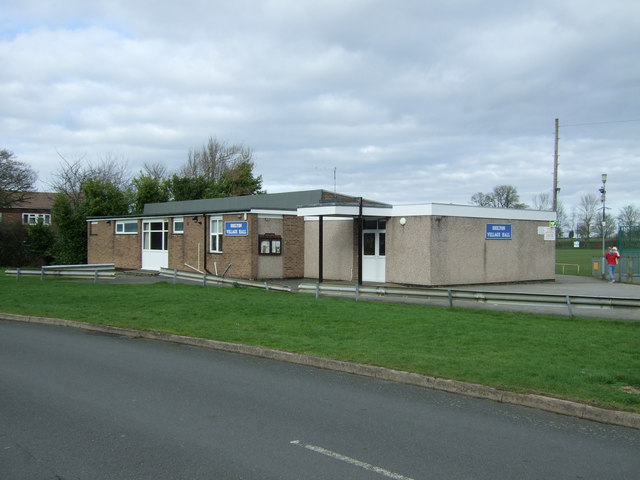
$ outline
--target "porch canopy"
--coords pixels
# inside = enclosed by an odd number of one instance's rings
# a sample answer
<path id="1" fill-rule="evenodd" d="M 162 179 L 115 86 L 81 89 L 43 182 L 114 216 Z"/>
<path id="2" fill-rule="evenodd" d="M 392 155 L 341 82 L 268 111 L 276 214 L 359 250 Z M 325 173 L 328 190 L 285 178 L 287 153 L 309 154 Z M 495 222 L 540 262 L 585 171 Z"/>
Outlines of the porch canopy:
<path id="1" fill-rule="evenodd" d="M 310 205 L 299 206 L 297 210 L 297 215 L 307 218 L 317 218 L 318 222 L 318 281 L 323 282 L 323 264 L 324 260 L 323 237 L 323 221 L 324 217 L 346 217 L 360 220 L 357 223 L 358 267 L 358 284 L 362 284 L 362 278 L 363 250 L 362 241 L 363 221 L 365 217 L 373 218 L 390 217 L 392 212 L 392 205 L 364 199 L 361 197 L 349 197 L 342 195 L 334 198 L 329 197 L 324 199 L 319 203 Z"/>

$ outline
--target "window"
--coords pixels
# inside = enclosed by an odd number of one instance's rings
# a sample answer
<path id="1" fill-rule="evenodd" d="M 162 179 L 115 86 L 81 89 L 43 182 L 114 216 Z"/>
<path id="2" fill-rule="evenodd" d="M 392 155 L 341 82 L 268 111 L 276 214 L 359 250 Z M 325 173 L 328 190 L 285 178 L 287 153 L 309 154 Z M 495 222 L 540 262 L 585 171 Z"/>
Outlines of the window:
<path id="1" fill-rule="evenodd" d="M 223 229 L 223 221 L 221 217 L 210 218 L 210 251 L 217 253 L 222 253 Z"/>
<path id="2" fill-rule="evenodd" d="M 51 214 L 23 213 L 22 218 L 22 223 L 26 225 L 34 225 L 41 221 L 45 225 L 50 225 L 51 221 Z"/>
<path id="3" fill-rule="evenodd" d="M 178 218 L 174 218 L 173 221 L 173 233 L 176 234 L 183 234 L 184 232 L 184 220 L 183 216 Z"/>
<path id="4" fill-rule="evenodd" d="M 259 235 L 259 255 L 280 255 L 282 252 L 282 240 L 281 236 L 273 234 Z"/>
<path id="5" fill-rule="evenodd" d="M 131 221 L 116 221 L 116 234 L 138 234 L 138 220 L 133 220 Z"/>
<path id="6" fill-rule="evenodd" d="M 143 222 L 143 250 L 159 250 L 164 251 L 168 249 L 168 221 L 158 220 L 160 221 L 147 221 Z"/>

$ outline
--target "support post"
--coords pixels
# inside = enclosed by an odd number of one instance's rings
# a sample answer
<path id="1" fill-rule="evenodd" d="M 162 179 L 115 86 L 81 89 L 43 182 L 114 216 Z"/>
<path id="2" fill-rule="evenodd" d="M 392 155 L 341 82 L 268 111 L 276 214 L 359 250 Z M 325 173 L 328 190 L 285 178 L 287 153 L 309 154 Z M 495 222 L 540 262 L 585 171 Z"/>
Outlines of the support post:
<path id="1" fill-rule="evenodd" d="M 319 235 L 318 239 L 319 245 L 318 271 L 318 279 L 320 283 L 323 282 L 323 217 L 321 214 L 319 217 Z"/>
<path id="2" fill-rule="evenodd" d="M 573 313 L 571 301 L 569 294 L 568 296 L 567 294 L 566 299 L 567 305 L 569 313 L 569 314 L 572 318 L 574 316 Z"/>
<path id="3" fill-rule="evenodd" d="M 363 240 L 362 238 L 363 224 L 363 200 L 361 196 L 359 199 L 359 205 L 358 228 L 358 276 L 358 285 L 362 285 L 363 267 L 362 268 L 363 258 L 363 248 L 362 244 Z"/>

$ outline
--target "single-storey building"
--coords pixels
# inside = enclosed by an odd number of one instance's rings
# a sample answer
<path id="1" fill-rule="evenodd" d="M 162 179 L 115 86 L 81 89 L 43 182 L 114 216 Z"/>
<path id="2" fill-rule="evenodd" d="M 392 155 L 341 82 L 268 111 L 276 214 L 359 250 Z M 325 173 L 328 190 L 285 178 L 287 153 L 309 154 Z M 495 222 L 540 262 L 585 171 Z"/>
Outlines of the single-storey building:
<path id="1" fill-rule="evenodd" d="M 322 190 L 305 191 L 174 202 L 147 204 L 142 215 L 88 218 L 88 263 L 115 263 L 116 268 L 154 270 L 165 268 L 196 271 L 221 276 L 250 279 L 309 278 L 428 286 L 553 280 L 555 276 L 555 212 L 490 208 L 445 204 L 393 205 Z"/>

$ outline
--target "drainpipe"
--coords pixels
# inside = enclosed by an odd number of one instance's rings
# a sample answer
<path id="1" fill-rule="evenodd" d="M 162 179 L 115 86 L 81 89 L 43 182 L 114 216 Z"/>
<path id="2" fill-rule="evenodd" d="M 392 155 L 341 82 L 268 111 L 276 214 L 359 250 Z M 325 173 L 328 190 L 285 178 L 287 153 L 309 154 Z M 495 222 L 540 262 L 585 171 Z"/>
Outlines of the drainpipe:
<path id="1" fill-rule="evenodd" d="M 208 243 L 207 242 L 207 229 L 206 218 L 205 213 L 202 214 L 203 220 L 202 219 L 203 229 L 203 244 L 204 248 L 203 257 L 203 271 L 205 272 L 212 273 L 208 271 L 207 264 L 207 256 L 208 252 L 207 247 Z"/>

